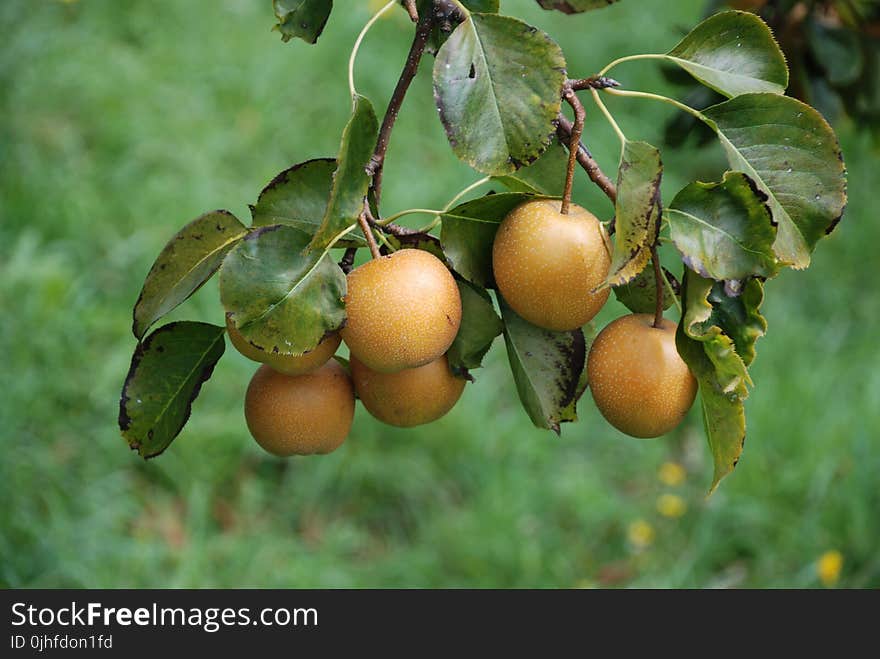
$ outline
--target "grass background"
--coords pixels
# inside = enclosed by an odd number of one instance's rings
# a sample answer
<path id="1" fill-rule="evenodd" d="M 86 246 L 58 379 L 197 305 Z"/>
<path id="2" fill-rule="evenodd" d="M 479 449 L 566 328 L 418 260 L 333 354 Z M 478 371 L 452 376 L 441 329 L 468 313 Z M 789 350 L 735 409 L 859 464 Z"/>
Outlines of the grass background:
<path id="1" fill-rule="evenodd" d="M 352 42 L 377 2 L 340 2 L 317 46 L 279 42 L 268 0 L 219 0 L 209 4 L 167 0 L 82 0 L 75 2 L 5 0 L 0 7 L 0 296 L 0 451 L 0 586 L 12 587 L 674 586 L 818 586 L 817 559 L 831 549 L 844 556 L 839 586 L 880 587 L 880 375 L 877 337 L 880 300 L 877 284 L 876 149 L 850 125 L 838 126 L 850 172 L 850 205 L 844 223 L 820 248 L 810 271 L 785 273 L 769 284 L 764 310 L 771 326 L 752 371 L 757 386 L 747 404 L 749 435 L 741 465 L 710 500 L 703 498 L 712 472 L 699 418 L 693 414 L 676 433 L 654 442 L 634 442 L 606 426 L 586 397 L 578 424 L 565 426 L 561 439 L 532 428 L 517 401 L 500 341 L 455 410 L 437 424 L 407 432 L 382 426 L 359 408 L 348 444 L 330 457 L 279 461 L 264 455 L 247 435 L 240 404 L 254 366 L 230 349 L 203 390 L 187 429 L 164 456 L 147 464 L 128 451 L 116 428 L 119 390 L 134 348 L 129 317 L 144 275 L 166 240 L 184 223 L 207 209 L 226 207 L 244 219 L 261 186 L 288 164 L 333 153 L 348 111 L 346 61 Z M 504 0 L 504 10 L 548 31 L 564 46 L 572 75 L 586 75 L 624 53 L 665 51 L 699 18 L 702 2 L 626 1 L 597 13 L 572 17 L 541 11 L 532 0 Z M 426 65 L 407 99 L 389 151 L 383 208 L 436 207 L 477 176 L 453 157 L 435 115 Z M 383 109 L 408 47 L 410 29 L 401 10 L 367 36 L 357 67 L 357 87 Z M 690 179 L 713 177 L 723 165 L 718 149 L 665 151 L 667 198 Z M 630 136 L 660 143 L 668 108 L 630 99 L 608 99 Z M 586 138 L 603 166 L 613 170 L 617 139 L 590 106 Z M 221 322 L 215 282 L 172 316 Z M 665 84 L 651 63 L 628 65 L 615 72 L 628 87 L 664 91 Z M 608 216 L 607 202 L 580 180 L 576 200 Z M 668 461 L 685 468 L 683 482 L 657 478 Z M 615 302 L 602 311 L 602 323 L 623 312 Z"/>

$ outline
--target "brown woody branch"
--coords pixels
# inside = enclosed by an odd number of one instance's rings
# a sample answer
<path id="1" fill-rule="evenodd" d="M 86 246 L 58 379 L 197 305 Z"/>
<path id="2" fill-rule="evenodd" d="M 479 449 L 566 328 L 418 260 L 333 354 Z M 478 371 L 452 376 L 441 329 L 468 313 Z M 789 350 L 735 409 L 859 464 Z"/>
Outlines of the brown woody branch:
<path id="1" fill-rule="evenodd" d="M 566 86 L 575 91 L 591 89 L 601 90 L 614 87 L 618 87 L 620 83 L 614 79 L 604 76 L 592 76 L 587 78 L 568 80 Z"/>
<path id="2" fill-rule="evenodd" d="M 582 143 L 576 142 L 577 146 L 575 150 L 577 160 L 589 177 L 605 194 L 615 204 L 617 197 L 616 185 L 603 172 L 588 150 Z M 557 136 L 561 143 L 571 150 L 573 141 L 572 136 L 574 127 L 572 122 L 567 119 L 564 115 L 560 114 L 557 118 Z"/>
<path id="3" fill-rule="evenodd" d="M 568 143 L 580 144 L 586 115 L 584 108 L 573 89 L 566 84 L 563 95 L 564 100 L 571 106 L 575 117 Z M 575 168 L 579 149 L 570 149 L 563 194 L 560 211 L 563 215 L 568 214 L 570 207 Z"/>
<path id="4" fill-rule="evenodd" d="M 368 174 L 372 176 L 372 182 L 371 186 L 377 208 L 381 198 L 383 167 L 388 146 L 393 128 L 408 89 L 416 74 L 434 24 L 434 17 L 433 12 L 425 12 L 424 16 L 419 17 L 415 34 L 407 59 L 385 113 L 374 152 L 366 168 Z"/>

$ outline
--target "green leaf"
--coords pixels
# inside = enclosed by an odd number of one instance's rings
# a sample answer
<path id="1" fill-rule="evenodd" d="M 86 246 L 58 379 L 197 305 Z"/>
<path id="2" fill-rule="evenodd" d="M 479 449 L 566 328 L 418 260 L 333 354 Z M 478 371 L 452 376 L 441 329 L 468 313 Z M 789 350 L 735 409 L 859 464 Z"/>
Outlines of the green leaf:
<path id="1" fill-rule="evenodd" d="M 154 457 L 162 453 L 178 435 L 190 416 L 192 404 L 200 392 L 202 384 L 210 378 L 217 362 L 225 351 L 225 328 L 198 322 L 183 321 L 167 324 L 156 330 L 136 347 L 120 398 L 119 427 L 129 446 L 144 458 Z"/>
<path id="2" fill-rule="evenodd" d="M 745 362 L 737 353 L 735 342 L 729 333 L 718 324 L 718 320 L 715 316 L 715 309 L 709 297 L 717 283 L 710 279 L 702 277 L 693 271 L 686 268 L 683 300 L 684 304 L 684 313 L 680 325 L 687 336 L 701 343 L 707 356 L 716 368 L 716 381 L 722 393 L 738 396 L 744 399 L 748 396 L 748 386 L 752 384 Z"/>
<path id="3" fill-rule="evenodd" d="M 537 0 L 538 4 L 545 10 L 556 10 L 566 14 L 576 14 L 609 6 L 619 0 Z"/>
<path id="4" fill-rule="evenodd" d="M 378 131 L 378 122 L 372 106 L 368 99 L 360 95 L 355 95 L 353 113 L 343 132 L 329 199 L 321 224 L 309 245 L 309 249 L 320 250 L 328 246 L 339 233 L 356 222 L 362 210 L 370 179 L 365 169 L 375 148 Z"/>
<path id="5" fill-rule="evenodd" d="M 769 92 L 782 95 L 788 84 L 788 70 L 784 56 L 767 25 L 753 13 L 741 11 L 729 11 L 714 15 L 698 25 L 678 44 L 666 54 L 666 59 L 680 66 L 700 82 L 725 96 L 732 97 L 751 92 Z"/>
<path id="6" fill-rule="evenodd" d="M 550 147 L 533 163 L 510 174 L 494 177 L 493 179 L 503 184 L 510 190 L 516 192 L 524 192 L 562 197 L 567 170 L 568 157 L 567 152 L 558 141 L 553 141 Z"/>
<path id="7" fill-rule="evenodd" d="M 282 34 L 282 41 L 286 42 L 295 37 L 299 38 L 311 44 L 315 43 L 322 32 L 332 10 L 332 0 L 273 0 L 274 11 L 279 23 L 272 28 Z"/>
<path id="8" fill-rule="evenodd" d="M 521 403 L 535 426 L 552 430 L 558 434 L 561 423 L 577 420 L 573 403 L 577 400 L 586 358 L 586 344 L 583 332 L 579 329 L 567 332 L 554 332 L 532 325 L 517 315 L 498 297 L 504 324 L 504 335 L 509 361 Z"/>
<path id="9" fill-rule="evenodd" d="M 494 285 L 492 269 L 492 246 L 499 224 L 512 209 L 527 200 L 536 197 L 525 193 L 501 193 L 487 195 L 460 205 L 444 213 L 442 217 L 441 242 L 448 261 L 452 268 L 467 280 L 483 288 L 488 288 Z"/>
<path id="10" fill-rule="evenodd" d="M 617 300 L 623 304 L 634 313 L 654 313 L 656 305 L 656 280 L 653 268 L 646 268 L 630 282 L 613 288 Z M 663 285 L 663 310 L 667 309 L 674 303 L 674 299 L 667 287 Z M 664 268 L 665 273 L 669 281 L 677 283 L 674 277 Z"/>
<path id="11" fill-rule="evenodd" d="M 738 395 L 725 393 L 717 379 L 716 367 L 706 354 L 701 343 L 688 337 L 680 325 L 676 335 L 676 344 L 678 351 L 699 383 L 700 398 L 704 427 L 714 464 L 713 480 L 709 490 L 710 494 L 716 489 L 722 479 L 731 473 L 739 461 L 744 445 L 746 429 L 744 402 Z"/>
<path id="12" fill-rule="evenodd" d="M 454 373 L 460 376 L 466 375 L 468 370 L 482 367 L 483 358 L 490 348 L 495 338 L 503 332 L 503 325 L 495 310 L 488 292 L 467 282 L 457 280 L 462 306 L 462 319 L 459 331 L 447 353 L 450 366 Z"/>
<path id="13" fill-rule="evenodd" d="M 222 304 L 245 339 L 265 352 L 299 355 L 315 348 L 325 335 L 339 329 L 345 321 L 344 297 L 346 289 L 345 275 L 326 252 L 306 251 L 308 240 L 301 232 L 283 225 L 275 225 L 258 229 L 250 234 L 229 253 L 220 271 L 220 288 Z"/>
<path id="14" fill-rule="evenodd" d="M 575 389 L 575 395 L 569 403 L 562 411 L 560 415 L 562 419 L 572 422 L 578 421 L 577 409 L 577 405 L 589 386 L 589 375 L 587 366 L 588 362 L 589 354 L 592 344 L 598 332 L 596 327 L 592 321 L 580 329 L 585 341 L 584 358 L 584 362 L 580 376 Z"/>
<path id="15" fill-rule="evenodd" d="M 310 238 L 317 232 L 325 214 L 333 182 L 333 175 L 337 168 L 336 160 L 332 158 L 319 158 L 299 163 L 281 172 L 262 190 L 256 203 L 251 209 L 254 226 L 266 226 L 278 224 L 285 224 L 301 231 Z M 341 247 L 365 246 L 365 240 L 359 236 L 351 235 L 336 244 Z"/>
<path id="16" fill-rule="evenodd" d="M 800 269 L 809 266 L 811 253 L 820 239 L 832 231 L 840 219 L 846 204 L 846 174 L 838 141 L 832 129 L 816 110 L 793 98 L 767 93 L 743 94 L 703 111 L 706 122 L 718 135 L 732 168 L 746 173 L 768 197 L 767 203 L 777 224 L 777 235 L 774 245 L 775 254 L 785 264 Z"/>
<path id="17" fill-rule="evenodd" d="M 506 174 L 535 160 L 547 147 L 555 130 L 554 122 L 560 109 L 562 87 L 565 80 L 565 61 L 561 49 L 547 34 L 516 19 L 495 14 L 474 13 L 457 27 L 438 52 L 433 71 L 435 99 L 452 148 L 459 158 L 481 172 L 489 174 Z"/>
<path id="18" fill-rule="evenodd" d="M 641 272 L 650 260 L 650 250 L 658 232 L 660 183 L 662 175 L 662 165 L 659 151 L 650 144 L 626 140 L 624 145 L 619 168 L 615 209 L 615 234 L 612 261 L 605 284 L 615 286 L 628 282 Z"/>
<path id="19" fill-rule="evenodd" d="M 752 276 L 772 277 L 779 271 L 773 247 L 777 232 L 771 213 L 765 202 L 767 198 L 747 175 L 737 172 L 727 172 L 720 183 L 692 183 L 679 192 L 665 213 L 672 241 L 681 254 L 686 265 L 703 276 L 718 280 L 742 280 Z"/>
<path id="20" fill-rule="evenodd" d="M 812 18 L 805 22 L 807 41 L 815 60 L 826 72 L 828 81 L 835 86 L 845 86 L 857 82 L 864 69 L 865 61 L 858 33 L 854 30 L 824 25 L 819 21 Z"/>
<path id="21" fill-rule="evenodd" d="M 747 369 L 755 357 L 755 343 L 766 331 L 766 322 L 759 311 L 763 298 L 763 287 L 759 280 L 750 278 L 739 297 L 727 295 L 722 284 L 701 276 L 686 268 L 683 285 L 684 315 L 676 336 L 677 349 L 699 382 L 705 428 L 715 464 L 715 472 L 710 492 L 715 489 L 722 478 L 733 470 L 741 454 L 745 435 L 745 419 L 743 402 L 748 396 L 748 385 L 752 384 Z"/>
<path id="22" fill-rule="evenodd" d="M 234 215 L 224 210 L 218 210 L 203 215 L 183 227 L 166 245 L 157 258 L 148 274 L 133 311 L 133 332 L 136 338 L 141 339 L 152 324 L 184 301 L 203 285 L 219 267 L 228 251 L 247 233 L 247 229 Z"/>
<path id="23" fill-rule="evenodd" d="M 500 6 L 499 0 L 462 0 L 462 3 L 470 12 L 498 13 Z"/>
<path id="24" fill-rule="evenodd" d="M 389 234 L 385 236 L 385 240 L 393 247 L 394 251 L 405 248 L 416 249 L 428 252 L 435 256 L 443 262 L 446 262 L 446 258 L 439 240 L 430 234 L 417 233 L 408 235 L 396 236 Z"/>

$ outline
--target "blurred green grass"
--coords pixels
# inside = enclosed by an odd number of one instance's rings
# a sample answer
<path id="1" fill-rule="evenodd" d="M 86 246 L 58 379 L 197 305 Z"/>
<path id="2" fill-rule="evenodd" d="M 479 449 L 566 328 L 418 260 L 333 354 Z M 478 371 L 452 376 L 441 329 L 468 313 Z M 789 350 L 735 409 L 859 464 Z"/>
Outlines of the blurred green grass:
<path id="1" fill-rule="evenodd" d="M 268 0 L 223 0 L 210 5 L 170 0 L 7 1 L 0 4 L 0 110 L 0 356 L 0 449 L 0 586 L 12 587 L 644 586 L 818 586 L 816 560 L 829 549 L 843 553 L 842 587 L 880 587 L 880 380 L 876 331 L 880 310 L 875 251 L 880 232 L 871 195 L 878 152 L 848 124 L 839 128 L 851 175 L 849 213 L 836 233 L 820 247 L 810 271 L 786 273 L 769 285 L 765 312 L 771 326 L 752 371 L 757 386 L 747 405 L 749 435 L 743 460 L 714 497 L 704 500 L 711 469 L 698 416 L 670 437 L 652 442 L 631 441 L 608 427 L 585 398 L 579 424 L 566 426 L 560 439 L 532 428 L 517 402 L 500 341 L 453 413 L 432 426 L 405 432 L 380 425 L 359 409 L 347 446 L 329 457 L 281 462 L 265 456 L 247 436 L 240 405 L 253 366 L 230 349 L 205 387 L 186 431 L 163 457 L 145 464 L 128 451 L 116 428 L 119 389 L 131 355 L 130 309 L 154 256 L 178 227 L 204 210 L 226 207 L 243 218 L 262 185 L 290 163 L 333 153 L 348 110 L 346 62 L 351 43 L 375 2 L 338 7 L 317 47 L 279 42 Z M 701 2 L 626 1 L 593 15 L 567 17 L 539 10 L 531 0 L 505 0 L 503 9 L 549 31 L 566 50 L 571 74 L 586 75 L 623 53 L 667 49 L 699 16 Z M 426 65 L 408 97 L 389 151 L 383 208 L 436 207 L 477 176 L 454 158 L 435 119 Z M 357 86 L 383 108 L 408 47 L 408 26 L 402 11 L 369 34 L 357 65 Z M 722 165 L 718 151 L 665 151 L 667 196 L 693 177 L 709 178 Z M 625 131 L 658 143 L 669 110 L 633 100 L 610 99 Z M 601 163 L 612 170 L 618 145 L 606 124 L 591 110 L 586 137 Z M 208 285 L 174 316 L 220 322 L 216 285 Z M 663 81 L 651 65 L 632 65 L 615 72 L 628 86 L 663 90 Z M 678 486 L 660 482 L 657 472 L 666 461 L 684 465 L 687 477 Z M 581 180 L 576 198 L 607 215 L 607 202 Z M 658 496 L 677 495 L 687 508 L 678 518 L 658 512 Z M 614 303 L 603 312 L 603 322 L 622 312 Z"/>

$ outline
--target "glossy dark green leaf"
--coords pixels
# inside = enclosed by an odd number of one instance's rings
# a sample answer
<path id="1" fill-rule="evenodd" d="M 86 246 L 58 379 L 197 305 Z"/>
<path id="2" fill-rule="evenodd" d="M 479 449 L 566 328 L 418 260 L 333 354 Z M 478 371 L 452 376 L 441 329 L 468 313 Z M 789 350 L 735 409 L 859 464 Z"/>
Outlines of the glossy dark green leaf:
<path id="1" fill-rule="evenodd" d="M 234 215 L 223 209 L 202 215 L 185 226 L 167 243 L 157 258 L 147 276 L 142 290 L 133 310 L 133 333 L 140 340 L 152 324 L 183 302 L 207 281 L 219 267 L 225 256 L 248 231 Z"/>
<path id="2" fill-rule="evenodd" d="M 319 158 L 297 164 L 281 172 L 262 190 L 256 203 L 251 209 L 254 226 L 266 226 L 278 224 L 285 224 L 301 231 L 311 239 L 322 223 L 326 210 L 333 182 L 333 176 L 337 167 L 335 158 Z M 350 233 L 346 238 L 336 244 L 341 247 L 365 246 L 365 241 L 360 237 Z"/>
<path id="3" fill-rule="evenodd" d="M 490 174 L 506 174 L 535 160 L 549 144 L 555 131 L 554 122 L 560 108 L 562 87 L 565 80 L 565 62 L 561 49 L 547 34 L 516 19 L 489 13 L 474 13 L 457 27 L 438 52 L 433 71 L 435 99 L 452 148 L 460 159 L 480 171 Z"/>
<path id="4" fill-rule="evenodd" d="M 369 186 L 369 178 L 365 169 L 372 155 L 376 142 L 378 130 L 378 122 L 372 106 L 368 99 L 360 95 L 355 95 L 352 115 L 343 132 L 329 199 L 321 224 L 309 245 L 309 249 L 321 250 L 328 246 L 343 230 L 355 223 L 363 208 L 363 202 Z"/>
<path id="5" fill-rule="evenodd" d="M 846 173 L 837 139 L 831 127 L 814 109 L 795 99 L 770 93 L 743 94 L 703 111 L 707 123 L 718 135 L 732 168 L 747 174 L 768 197 L 767 203 L 777 224 L 777 234 L 773 249 L 781 262 L 799 269 L 809 266 L 811 253 L 820 239 L 832 231 L 841 217 L 846 204 Z"/>
<path id="6" fill-rule="evenodd" d="M 122 389 L 119 414 L 119 427 L 129 446 L 145 458 L 155 457 L 163 452 L 178 435 L 190 416 L 192 404 L 200 392 L 202 384 L 211 377 L 215 365 L 225 351 L 224 328 L 204 323 L 184 321 L 167 324 L 151 333 L 135 350 L 129 371 Z"/>
<path id="7" fill-rule="evenodd" d="M 416 249 L 428 252 L 435 256 L 443 262 L 447 261 L 440 242 L 435 236 L 427 234 L 416 234 L 396 236 L 390 234 L 385 236 L 385 240 L 390 244 L 394 251 L 405 248 Z M 383 252 L 390 252 L 383 244 Z"/>
<path id="8" fill-rule="evenodd" d="M 322 32 L 332 10 L 332 0 L 273 0 L 273 6 L 278 22 L 273 29 L 281 33 L 283 42 L 286 42 L 295 37 L 303 40 L 310 44 L 314 44 Z"/>
<path id="9" fill-rule="evenodd" d="M 516 192 L 527 192 L 552 196 L 562 196 L 567 170 L 568 157 L 567 152 L 558 141 L 554 140 L 550 147 L 533 163 L 510 174 L 492 177 L 510 190 Z"/>
<path id="10" fill-rule="evenodd" d="M 741 11 L 728 11 L 711 16 L 696 27 L 664 57 L 684 69 L 700 82 L 726 96 L 732 97 L 751 92 L 769 92 L 782 95 L 788 84 L 788 70 L 784 56 L 767 25 L 753 13 Z"/>
<path id="11" fill-rule="evenodd" d="M 227 255 L 220 272 L 221 301 L 236 327 L 249 342 L 263 351 L 297 355 L 314 349 L 326 334 L 337 330 L 343 325 L 345 318 L 344 296 L 346 289 L 345 275 L 327 253 L 306 250 L 308 239 L 300 232 L 283 224 L 260 228 L 247 236 Z"/>
<path id="12" fill-rule="evenodd" d="M 441 241 L 447 260 L 453 269 L 466 279 L 480 287 L 487 288 L 494 286 L 492 267 L 492 245 L 499 225 L 504 218 L 514 207 L 535 196 L 524 193 L 501 193 L 489 195 L 461 204 L 443 214 L 442 218 Z"/>
<path id="13" fill-rule="evenodd" d="M 586 344 L 583 332 L 579 329 L 568 332 L 554 332 L 532 325 L 517 315 L 499 298 L 504 328 L 504 335 L 510 366 L 522 405 L 535 426 L 552 430 L 558 434 L 562 422 L 574 421 L 577 417 L 573 402 L 577 400 L 586 359 Z"/>
<path id="14" fill-rule="evenodd" d="M 778 267 L 773 249 L 776 233 L 770 210 L 766 203 L 766 197 L 746 175 L 738 172 L 727 172 L 720 183 L 692 183 L 679 192 L 665 213 L 672 241 L 681 254 L 686 265 L 703 276 L 718 280 L 742 280 L 754 276 L 769 278 L 777 273 Z"/>
<path id="15" fill-rule="evenodd" d="M 624 145 L 618 173 L 617 196 L 615 207 L 615 232 L 611 266 L 606 284 L 616 286 L 626 283 L 640 273 L 650 260 L 650 250 L 657 234 L 659 218 L 659 200 L 662 165 L 659 151 L 650 144 L 626 140 Z"/>
<path id="16" fill-rule="evenodd" d="M 646 268 L 629 282 L 613 288 L 616 298 L 630 310 L 634 313 L 654 313 L 656 306 L 656 280 L 653 268 Z M 663 310 L 667 309 L 674 304 L 674 298 L 666 286 L 662 286 Z M 673 276 L 664 268 L 665 273 L 670 282 L 676 282 Z"/>
<path id="17" fill-rule="evenodd" d="M 767 328 L 767 323 L 760 311 L 764 296 L 763 283 L 758 279 L 747 280 L 741 292 L 734 296 L 728 294 L 724 286 L 716 282 L 707 296 L 707 301 L 712 307 L 712 313 L 708 321 L 721 329 L 733 341 L 734 347 L 746 367 L 750 366 L 756 355 L 756 341 L 765 335 Z"/>
<path id="18" fill-rule="evenodd" d="M 606 7 L 618 1 L 619 0 L 537 0 L 537 2 L 543 9 L 550 10 L 556 10 L 568 14 L 575 14 Z"/>
<path id="19" fill-rule="evenodd" d="M 497 13 L 500 7 L 500 0 L 462 0 L 462 4 L 471 12 Z"/>
<path id="20" fill-rule="evenodd" d="M 462 306 L 462 319 L 459 331 L 447 353 L 451 369 L 458 375 L 465 375 L 469 369 L 481 368 L 483 358 L 490 348 L 495 338 L 503 332 L 503 325 L 494 308 L 491 298 L 486 290 L 459 279 L 458 283 Z"/>

